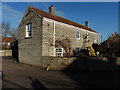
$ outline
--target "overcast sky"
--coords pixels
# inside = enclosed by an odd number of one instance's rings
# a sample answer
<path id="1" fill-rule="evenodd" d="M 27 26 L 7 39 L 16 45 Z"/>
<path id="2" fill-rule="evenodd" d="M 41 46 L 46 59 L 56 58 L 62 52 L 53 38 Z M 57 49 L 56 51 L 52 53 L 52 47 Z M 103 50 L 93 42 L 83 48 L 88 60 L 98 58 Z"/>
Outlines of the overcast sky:
<path id="1" fill-rule="evenodd" d="M 48 12 L 48 8 L 50 5 L 54 5 L 56 9 L 56 14 L 59 16 L 61 16 L 68 19 L 81 24 L 84 25 L 85 20 L 88 20 L 89 22 L 89 27 L 94 30 L 101 34 L 103 38 L 103 40 L 107 38 L 110 35 L 115 32 L 118 32 L 118 3 L 116 2 L 82 2 L 47 2 L 49 3 L 43 2 L 15 2 L 3 2 L 2 5 L 2 21 L 7 22 L 9 22 L 11 24 L 12 28 L 17 28 L 28 6 L 32 6 L 45 11 Z"/>

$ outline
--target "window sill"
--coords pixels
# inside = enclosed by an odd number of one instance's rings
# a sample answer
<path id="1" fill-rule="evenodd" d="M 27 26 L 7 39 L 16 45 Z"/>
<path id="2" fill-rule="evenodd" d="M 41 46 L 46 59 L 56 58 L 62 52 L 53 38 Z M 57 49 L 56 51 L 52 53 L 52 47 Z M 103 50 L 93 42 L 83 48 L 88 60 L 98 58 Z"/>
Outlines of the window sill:
<path id="1" fill-rule="evenodd" d="M 28 39 L 32 37 L 30 37 L 25 37 L 25 39 Z"/>
<path id="2" fill-rule="evenodd" d="M 76 40 L 80 40 L 80 38 L 76 38 Z"/>

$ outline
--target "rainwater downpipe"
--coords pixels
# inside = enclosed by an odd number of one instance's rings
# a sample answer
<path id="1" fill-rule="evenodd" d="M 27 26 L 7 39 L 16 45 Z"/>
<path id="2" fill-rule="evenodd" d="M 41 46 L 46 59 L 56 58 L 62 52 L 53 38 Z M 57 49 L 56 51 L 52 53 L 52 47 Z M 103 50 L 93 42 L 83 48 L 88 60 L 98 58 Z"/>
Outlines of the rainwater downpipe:
<path id="1" fill-rule="evenodd" d="M 55 21 L 53 21 L 53 51 L 54 49 L 53 53 L 54 51 L 54 57 L 55 55 Z"/>

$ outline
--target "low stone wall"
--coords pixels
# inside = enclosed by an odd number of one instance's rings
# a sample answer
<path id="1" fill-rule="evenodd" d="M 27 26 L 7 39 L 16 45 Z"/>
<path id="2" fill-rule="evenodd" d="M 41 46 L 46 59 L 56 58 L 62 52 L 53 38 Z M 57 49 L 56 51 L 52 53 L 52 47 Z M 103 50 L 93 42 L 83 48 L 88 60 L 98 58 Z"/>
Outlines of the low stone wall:
<path id="1" fill-rule="evenodd" d="M 75 72 L 84 71 L 111 71 L 115 70 L 113 71 L 118 71 L 118 68 L 120 68 L 119 66 L 120 64 L 120 57 L 114 58 L 98 57 L 43 57 L 45 56 L 41 57 L 39 61 L 37 60 L 32 60 L 20 62 L 23 63 L 35 66 L 42 68 L 46 70 L 54 70 L 69 71 L 77 71 Z"/>
<path id="2" fill-rule="evenodd" d="M 12 50 L 0 50 L 0 56 L 12 56 Z"/>
<path id="3" fill-rule="evenodd" d="M 119 65 L 120 65 L 120 57 L 117 57 L 116 60 L 116 64 Z"/>
<path id="4" fill-rule="evenodd" d="M 116 65 L 120 65 L 120 57 L 90 57 L 94 60 L 98 60 L 107 62 L 111 62 L 110 61 L 115 63 Z"/>
<path id="5" fill-rule="evenodd" d="M 109 58 L 103 57 L 99 58 L 101 57 L 97 58 L 99 57 L 84 58 L 86 57 L 67 57 L 69 58 L 65 57 L 61 58 L 63 57 L 43 57 L 43 61 L 45 62 L 42 62 L 42 66 L 41 67 L 45 69 L 52 70 L 61 70 L 65 71 L 63 70 L 78 71 L 109 71 L 113 70 L 117 71 L 118 69 L 118 67 L 116 66 L 120 65 L 120 59 L 118 56 L 115 60 L 114 57 L 111 61 Z"/>
<path id="6" fill-rule="evenodd" d="M 42 68 L 43 67 L 45 69 L 49 68 L 49 70 L 62 70 L 66 68 L 67 68 L 67 66 L 71 64 L 75 59 L 76 61 L 76 57 L 63 57 L 65 58 L 59 57 L 43 57 L 43 62 L 44 60 Z"/>

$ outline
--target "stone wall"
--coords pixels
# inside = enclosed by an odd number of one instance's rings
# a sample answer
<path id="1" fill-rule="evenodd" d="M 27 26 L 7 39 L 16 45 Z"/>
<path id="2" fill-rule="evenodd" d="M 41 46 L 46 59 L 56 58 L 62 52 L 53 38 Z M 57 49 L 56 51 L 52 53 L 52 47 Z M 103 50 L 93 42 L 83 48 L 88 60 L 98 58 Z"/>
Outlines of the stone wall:
<path id="1" fill-rule="evenodd" d="M 0 50 L 0 56 L 12 56 L 12 50 Z"/>
<path id="2" fill-rule="evenodd" d="M 59 40 L 63 40 L 64 39 L 69 38 L 71 42 L 70 43 L 71 46 L 73 50 L 77 48 L 81 48 L 83 45 L 83 35 L 86 35 L 84 34 L 89 33 L 88 38 L 89 42 L 86 43 L 86 46 L 91 45 L 94 43 L 99 43 L 99 34 L 97 33 L 91 32 L 87 30 L 85 30 L 81 28 L 79 28 L 69 25 L 56 21 L 50 19 L 46 19 L 46 17 L 43 21 L 43 31 L 42 38 L 43 36 L 42 41 L 42 56 L 54 56 L 54 49 L 55 47 L 50 44 L 54 44 L 54 41 Z M 77 30 L 80 31 L 80 39 L 76 39 L 76 32 Z M 54 33 L 54 28 L 55 30 L 55 36 Z M 96 38 L 96 42 L 95 40 Z M 55 37 L 55 40 L 54 39 Z"/>
<path id="3" fill-rule="evenodd" d="M 54 22 L 49 20 L 47 21 L 43 20 L 43 17 L 41 17 L 34 12 L 33 10 L 29 9 L 23 18 L 19 26 L 19 41 L 18 39 L 19 60 L 22 64 L 23 63 L 40 67 L 45 69 L 49 67 L 50 70 L 62 70 L 66 68 L 74 62 L 78 61 L 77 58 L 73 57 L 68 58 L 54 57 L 45 57 L 48 56 L 53 56 L 54 54 L 54 49 L 55 47 L 50 44 L 53 44 L 54 39 L 54 28 L 55 30 L 55 40 L 60 39 L 70 38 L 71 42 L 71 46 L 73 49 L 77 48 L 81 48 L 83 44 L 83 35 L 88 32 L 84 30 L 79 28 L 68 26 L 63 24 L 59 24 L 59 23 L 55 21 L 55 28 L 54 26 Z M 28 23 L 32 23 L 32 37 L 30 38 L 25 38 L 25 32 L 26 24 L 30 24 Z M 98 39 L 99 35 L 91 32 L 89 32 L 90 36 L 89 35 L 90 42 L 86 44 L 89 45 L 90 45 L 94 42 L 95 36 L 97 37 L 97 41 L 98 43 Z M 87 66 L 84 68 L 82 68 L 86 65 L 87 65 L 86 60 L 85 62 L 82 58 L 83 61 L 80 63 L 80 68 L 78 69 L 86 69 L 89 67 Z M 80 32 L 80 40 L 77 40 L 76 37 L 76 30 L 79 30 Z M 79 64 L 77 64 L 78 65 L 79 67 Z"/>
<path id="4" fill-rule="evenodd" d="M 58 70 L 64 71 L 68 70 L 66 71 L 78 71 L 76 72 L 81 71 L 114 71 L 112 70 L 116 71 L 120 68 L 118 68 L 120 64 L 120 60 L 119 56 L 118 59 L 117 57 L 115 61 L 114 59 L 112 60 L 116 62 L 111 62 L 109 58 L 109 61 L 108 59 L 104 59 L 107 57 L 99 58 L 93 57 L 89 58 L 83 57 L 42 57 L 41 60 L 36 62 L 36 64 L 34 61 L 32 65 L 42 68 L 46 70 L 55 70 L 59 71 Z"/>
<path id="5" fill-rule="evenodd" d="M 116 60 L 116 64 L 119 65 L 120 65 L 120 57 L 117 57 Z"/>
<path id="6" fill-rule="evenodd" d="M 64 69 L 69 65 L 75 60 L 76 60 L 76 57 L 67 57 L 69 58 L 65 57 L 64 58 L 62 57 L 43 57 L 43 61 L 45 62 L 42 62 L 43 64 L 42 68 L 46 69 L 48 66 L 49 70 L 63 70 Z"/>
<path id="7" fill-rule="evenodd" d="M 25 63 L 28 64 L 33 65 L 40 61 L 41 57 L 42 50 L 41 52 L 41 50 L 42 46 L 41 48 L 42 44 L 41 46 L 42 42 L 42 35 L 41 37 L 42 33 L 42 18 L 35 13 L 35 12 L 30 9 L 29 8 L 27 15 L 26 13 L 22 20 L 19 27 L 19 37 L 18 44 L 19 56 L 19 60 L 21 63 Z M 28 23 L 32 23 L 32 34 L 31 38 L 25 38 L 26 24 L 30 24 Z"/>

